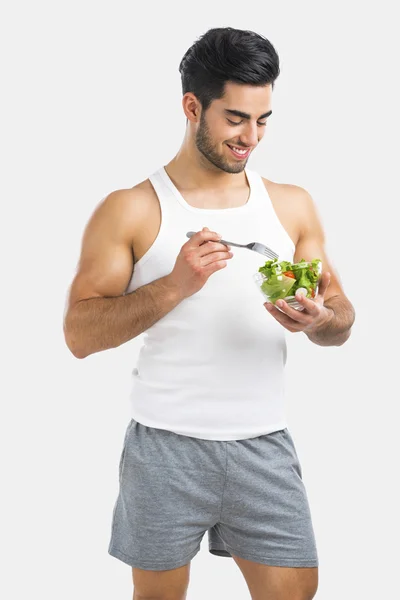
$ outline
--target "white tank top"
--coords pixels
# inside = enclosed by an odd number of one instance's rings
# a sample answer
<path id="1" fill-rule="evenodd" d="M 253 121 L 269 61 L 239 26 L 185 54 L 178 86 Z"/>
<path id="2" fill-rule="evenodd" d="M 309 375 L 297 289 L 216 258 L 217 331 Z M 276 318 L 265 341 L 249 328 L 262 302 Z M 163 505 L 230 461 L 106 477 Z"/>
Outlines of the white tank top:
<path id="1" fill-rule="evenodd" d="M 236 440 L 257 437 L 286 427 L 284 408 L 284 368 L 286 361 L 286 345 L 285 330 L 266 310 L 262 294 L 252 278 L 268 258 L 247 249 L 231 247 L 234 254 L 225 267 L 211 275 L 201 290 L 180 302 L 174 309 L 145 331 L 137 365 L 133 370 L 130 406 L 132 418 L 147 426 L 168 430 L 182 435 L 211 440 Z M 198 231 L 205 227 L 222 235 L 223 239 L 243 244 L 255 241 L 264 243 L 279 254 L 279 259 L 292 261 L 295 249 L 294 244 L 279 220 L 260 175 L 246 167 L 245 172 L 250 189 L 248 201 L 244 206 L 222 209 L 206 209 L 193 207 L 186 202 L 162 166 L 149 177 L 160 202 L 162 220 L 158 236 L 150 248 L 135 265 L 133 274 L 125 294 L 171 273 L 188 231 Z"/>

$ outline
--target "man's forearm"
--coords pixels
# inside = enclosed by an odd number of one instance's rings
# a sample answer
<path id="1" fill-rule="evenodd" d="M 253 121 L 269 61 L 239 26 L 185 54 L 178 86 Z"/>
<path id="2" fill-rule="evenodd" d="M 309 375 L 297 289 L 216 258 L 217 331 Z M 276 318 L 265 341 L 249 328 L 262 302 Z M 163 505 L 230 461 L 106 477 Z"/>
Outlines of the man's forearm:
<path id="1" fill-rule="evenodd" d="M 118 346 L 141 334 L 178 305 L 183 299 L 177 287 L 171 286 L 170 281 L 166 276 L 139 288 L 133 292 L 123 296 L 106 298 L 98 297 L 82 300 L 75 305 L 65 319 L 64 331 L 67 344 L 73 354 L 78 358 L 84 358 L 89 355 L 97 352 Z"/>
<path id="2" fill-rule="evenodd" d="M 332 313 L 325 323 L 313 332 L 305 332 L 309 339 L 316 344 L 323 346 L 341 346 L 350 337 L 351 329 L 355 319 L 355 312 L 353 307 L 349 301 L 345 300 L 339 296 L 332 296 L 323 304 Z"/>

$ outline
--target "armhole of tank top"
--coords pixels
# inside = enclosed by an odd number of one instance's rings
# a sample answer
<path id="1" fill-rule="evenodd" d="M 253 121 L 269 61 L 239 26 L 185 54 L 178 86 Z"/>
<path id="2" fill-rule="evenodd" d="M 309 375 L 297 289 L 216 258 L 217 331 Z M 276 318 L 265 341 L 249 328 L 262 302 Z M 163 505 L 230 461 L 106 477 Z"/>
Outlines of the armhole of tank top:
<path id="1" fill-rule="evenodd" d="M 260 190 L 264 195 L 268 208 L 273 215 L 275 221 L 282 232 L 287 241 L 290 248 L 294 256 L 296 246 L 283 225 L 277 214 L 271 199 L 267 189 L 261 176 L 256 172 L 254 177 L 253 175 L 253 180 L 257 177 L 258 185 Z"/>
<path id="2" fill-rule="evenodd" d="M 157 235 L 155 239 L 151 245 L 145 253 L 134 265 L 134 270 L 138 267 L 142 267 L 152 256 L 162 241 L 162 237 L 164 234 L 166 224 L 167 216 L 165 208 L 163 204 L 162 197 L 162 188 L 157 180 L 158 172 L 156 172 L 149 176 L 149 180 L 154 190 L 159 203 L 160 211 L 160 226 Z"/>

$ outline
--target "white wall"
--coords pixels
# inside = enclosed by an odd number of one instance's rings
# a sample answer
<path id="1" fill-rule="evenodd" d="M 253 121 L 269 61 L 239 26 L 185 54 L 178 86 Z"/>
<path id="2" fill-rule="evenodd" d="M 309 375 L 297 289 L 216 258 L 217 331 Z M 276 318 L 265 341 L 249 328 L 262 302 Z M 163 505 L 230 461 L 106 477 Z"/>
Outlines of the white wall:
<path id="1" fill-rule="evenodd" d="M 62 333 L 64 302 L 78 260 L 82 230 L 98 202 L 113 189 L 131 187 L 171 159 L 179 147 L 185 129 L 178 66 L 186 49 L 211 26 L 227 26 L 252 29 L 270 38 L 281 58 L 281 71 L 273 96 L 273 112 L 265 138 L 248 165 L 269 179 L 305 186 L 317 204 L 327 236 L 328 252 L 358 315 L 352 336 L 345 346 L 324 348 L 312 344 L 303 334 L 288 334 L 287 416 L 303 468 L 320 556 L 319 600 L 391 598 L 397 589 L 398 494 L 394 488 L 398 475 L 398 322 L 399 263 L 397 242 L 399 187 L 397 178 L 399 125 L 398 60 L 399 47 L 393 3 L 264 2 L 253 0 L 221 4 L 176 2 L 167 4 L 118 2 L 18 3 L 1 18 L 3 88 L 1 117 L 2 213 L 1 225 L 3 345 L 1 443 L 3 491 L 2 500 L 3 596 L 10 600 L 26 597 L 46 599 L 131 598 L 132 588 L 130 568 L 107 554 L 112 512 L 118 486 L 117 470 L 125 428 L 129 419 L 128 398 L 131 371 L 141 339 L 79 361 L 67 350 Z M 205 543 L 192 564 L 188 598 L 226 598 L 237 600 L 249 597 L 246 584 L 234 561 L 211 556 Z"/>

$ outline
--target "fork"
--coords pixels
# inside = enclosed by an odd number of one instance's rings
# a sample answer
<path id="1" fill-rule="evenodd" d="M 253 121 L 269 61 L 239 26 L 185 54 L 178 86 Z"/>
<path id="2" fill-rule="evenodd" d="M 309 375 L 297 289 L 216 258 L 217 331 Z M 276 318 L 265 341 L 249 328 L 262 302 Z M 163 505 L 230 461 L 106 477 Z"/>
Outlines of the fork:
<path id="1" fill-rule="evenodd" d="M 263 244 L 257 242 L 253 242 L 245 245 L 235 243 L 221 239 L 219 241 L 220 243 L 232 246 L 244 248 L 260 253 L 267 257 L 271 259 L 278 259 L 279 255 L 269 248 Z M 185 235 L 190 239 L 196 232 L 190 231 Z"/>

